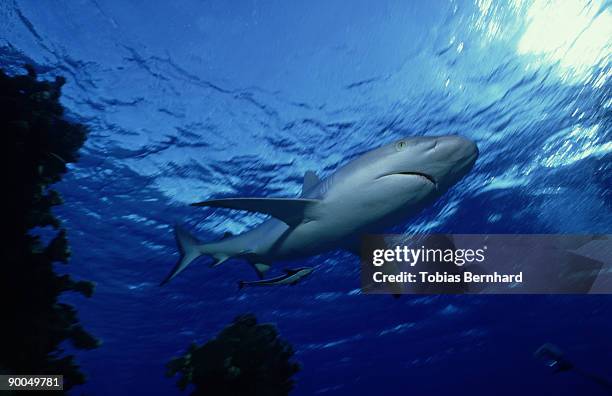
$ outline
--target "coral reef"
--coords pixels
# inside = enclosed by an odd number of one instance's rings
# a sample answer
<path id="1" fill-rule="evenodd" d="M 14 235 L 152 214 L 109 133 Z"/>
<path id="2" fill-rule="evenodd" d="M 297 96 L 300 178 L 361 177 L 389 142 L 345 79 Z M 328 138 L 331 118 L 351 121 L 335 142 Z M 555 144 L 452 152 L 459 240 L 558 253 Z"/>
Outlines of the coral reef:
<path id="1" fill-rule="evenodd" d="M 3 154 L 2 179 L 4 183 L 5 204 L 2 208 L 2 216 L 5 229 L 0 268 L 0 311 L 3 315 L 0 333 L 0 374 L 64 374 L 64 391 L 84 382 L 85 378 L 72 356 L 64 353 L 62 343 L 68 340 L 78 349 L 96 348 L 100 343 L 79 325 L 76 311 L 72 306 L 58 301 L 60 294 L 69 291 L 76 291 L 88 297 L 93 293 L 93 283 L 73 280 L 67 275 L 57 275 L 54 270 L 55 263 L 67 263 L 70 255 L 66 232 L 51 211 L 52 207 L 62 203 L 60 195 L 49 186 L 59 181 L 67 169 L 66 164 L 77 161 L 77 152 L 85 140 L 87 131 L 83 125 L 67 120 L 59 100 L 64 79 L 60 77 L 51 82 L 38 81 L 34 68 L 27 66 L 27 75 L 9 76 L 0 70 L 0 128 L 5 139 Z M 43 234 L 53 234 L 48 244 L 31 231 L 43 228 Z"/>
<path id="2" fill-rule="evenodd" d="M 291 360 L 294 352 L 290 344 L 279 338 L 275 326 L 268 324 L 258 324 L 254 315 L 248 314 L 236 318 L 233 323 L 222 330 L 217 337 L 199 347 L 193 343 L 186 355 L 172 360 L 168 365 L 168 376 L 181 375 L 177 385 L 183 390 L 190 384 L 194 385 L 195 389 L 192 395 L 208 395 L 241 396 L 245 395 L 260 396 L 274 396 L 289 395 L 294 383 L 291 377 L 300 370 L 299 364 Z"/>

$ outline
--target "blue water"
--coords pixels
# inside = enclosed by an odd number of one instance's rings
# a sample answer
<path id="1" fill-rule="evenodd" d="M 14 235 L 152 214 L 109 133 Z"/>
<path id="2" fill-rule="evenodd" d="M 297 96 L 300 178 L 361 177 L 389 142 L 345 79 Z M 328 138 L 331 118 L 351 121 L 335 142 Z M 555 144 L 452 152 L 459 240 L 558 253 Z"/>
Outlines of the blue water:
<path id="1" fill-rule="evenodd" d="M 90 380 L 72 394 L 105 395 L 179 395 L 174 379 L 164 378 L 165 362 L 183 352 L 192 341 L 205 342 L 240 313 L 254 312 L 262 322 L 275 322 L 284 338 L 293 344 L 302 366 L 293 395 L 429 395 L 602 394 L 597 387 L 571 373 L 553 375 L 531 355 L 545 341 L 556 343 L 581 367 L 612 377 L 612 299 L 605 296 L 439 296 L 393 298 L 359 294 L 359 266 L 355 257 L 337 251 L 294 264 L 319 267 L 309 280 L 296 287 L 237 291 L 236 279 L 253 279 L 253 270 L 243 263 L 229 262 L 213 270 L 200 261 L 163 288 L 157 286 L 178 258 L 170 226 L 180 221 L 204 240 L 218 239 L 226 230 L 237 234 L 259 224 L 265 217 L 236 212 L 188 207 L 188 203 L 216 196 L 297 196 L 305 170 L 314 169 L 323 177 L 355 155 L 403 136 L 458 133 L 477 141 L 481 155 L 473 171 L 439 201 L 395 231 L 474 233 L 612 233 L 612 67 L 612 8 L 609 3 L 566 0 L 548 2 L 434 1 L 317 1 L 313 2 L 190 0 L 171 2 L 102 0 L 0 1 L 0 66 L 18 74 L 22 62 L 32 62 L 43 77 L 67 76 L 62 99 L 72 118 L 90 126 L 91 132 L 79 160 L 57 187 L 66 203 L 55 211 L 67 226 L 73 254 L 70 266 L 58 269 L 98 283 L 93 299 L 66 295 L 64 299 L 76 305 L 85 328 L 104 341 L 100 349 L 76 353 Z"/>

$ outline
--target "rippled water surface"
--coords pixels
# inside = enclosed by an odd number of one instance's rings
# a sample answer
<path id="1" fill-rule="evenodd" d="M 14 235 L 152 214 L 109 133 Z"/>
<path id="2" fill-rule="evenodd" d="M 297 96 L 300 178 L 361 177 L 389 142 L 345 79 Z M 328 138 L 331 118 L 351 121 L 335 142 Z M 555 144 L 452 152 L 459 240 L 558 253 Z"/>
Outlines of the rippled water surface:
<path id="1" fill-rule="evenodd" d="M 409 394 L 598 394 L 595 387 L 572 375 L 553 376 L 532 359 L 531 353 L 544 341 L 553 341 L 584 366 L 612 375 L 612 299 L 602 296 L 446 296 L 392 298 L 360 295 L 358 261 L 348 253 L 334 252 L 295 263 L 318 268 L 309 280 L 295 287 L 237 292 L 235 280 L 253 278 L 252 269 L 242 262 L 230 262 L 212 270 L 200 261 L 163 288 L 157 286 L 177 258 L 170 225 L 180 221 L 206 241 L 217 239 L 225 232 L 240 233 L 262 222 L 263 216 L 191 207 L 187 203 L 218 196 L 296 196 L 306 169 L 325 176 L 358 153 L 408 135 L 462 134 L 478 142 L 481 155 L 473 171 L 437 203 L 395 230 L 470 233 L 612 233 L 612 130 L 611 105 L 612 8 L 608 2 L 594 1 L 369 1 L 267 2 L 68 0 L 51 2 L 3 0 L 0 4 L 0 66 L 16 74 L 24 62 L 32 63 L 43 77 L 67 76 L 63 99 L 71 117 L 89 125 L 91 133 L 79 161 L 58 187 L 66 202 L 57 212 L 68 227 L 73 253 L 71 273 L 98 283 L 95 297 L 89 300 L 67 296 L 78 308 L 85 327 L 105 342 L 100 349 L 78 354 L 90 382 L 80 390 L 90 395 L 177 394 L 173 379 L 164 378 L 164 364 L 194 341 L 202 342 L 215 334 L 237 314 L 253 311 L 262 321 L 272 321 L 295 347 L 302 365 L 294 395 Z"/>

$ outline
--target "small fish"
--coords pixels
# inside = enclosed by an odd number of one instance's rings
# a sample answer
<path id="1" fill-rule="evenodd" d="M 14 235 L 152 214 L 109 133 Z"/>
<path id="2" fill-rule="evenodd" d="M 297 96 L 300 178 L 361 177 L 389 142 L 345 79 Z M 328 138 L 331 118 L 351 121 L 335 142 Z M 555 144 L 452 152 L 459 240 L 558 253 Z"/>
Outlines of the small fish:
<path id="1" fill-rule="evenodd" d="M 302 268 L 294 269 L 289 269 L 285 270 L 285 274 L 283 275 L 267 279 L 264 279 L 256 281 L 238 281 L 239 290 L 246 286 L 266 286 L 289 285 L 293 286 L 310 274 L 313 270 L 313 268 L 306 267 Z"/>

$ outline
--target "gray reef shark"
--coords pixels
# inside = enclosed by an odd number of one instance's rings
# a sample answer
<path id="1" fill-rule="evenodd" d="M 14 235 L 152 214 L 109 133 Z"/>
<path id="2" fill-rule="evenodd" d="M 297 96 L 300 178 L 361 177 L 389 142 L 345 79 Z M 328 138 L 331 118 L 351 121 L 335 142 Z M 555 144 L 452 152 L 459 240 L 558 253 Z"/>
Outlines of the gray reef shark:
<path id="1" fill-rule="evenodd" d="M 307 257 L 334 249 L 341 248 L 357 252 L 360 235 L 381 231 L 388 227 L 400 223 L 437 199 L 471 170 L 479 153 L 475 142 L 462 137 L 451 135 L 436 137 L 415 137 L 405 138 L 365 153 L 341 167 L 328 177 L 321 180 L 311 171 L 305 174 L 301 197 L 295 198 L 232 198 L 214 199 L 191 204 L 195 206 L 224 208 L 268 214 L 273 217 L 251 230 L 236 236 L 230 236 L 216 242 L 202 243 L 179 226 L 175 227 L 175 236 L 181 254 L 177 264 L 162 284 L 174 278 L 199 256 L 208 255 L 215 259 L 214 267 L 231 258 L 247 260 L 255 269 L 261 278 L 275 261 Z"/>
<path id="2" fill-rule="evenodd" d="M 246 286 L 274 286 L 289 285 L 293 286 L 299 282 L 313 271 L 313 268 L 303 267 L 304 268 L 292 269 L 286 269 L 285 274 L 276 277 L 254 281 L 239 281 L 238 284 L 240 290 Z"/>

